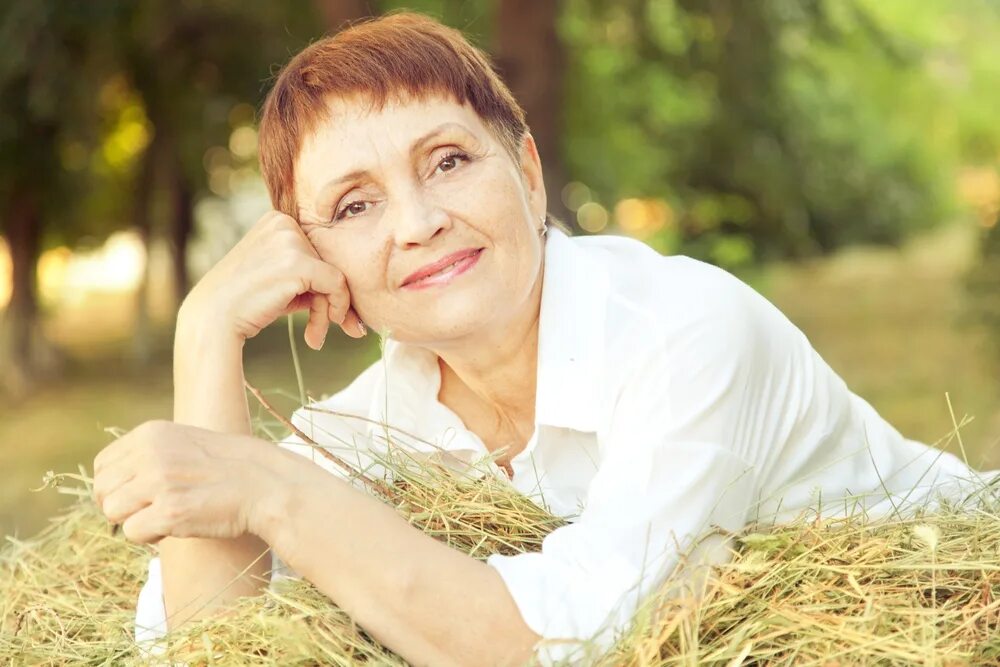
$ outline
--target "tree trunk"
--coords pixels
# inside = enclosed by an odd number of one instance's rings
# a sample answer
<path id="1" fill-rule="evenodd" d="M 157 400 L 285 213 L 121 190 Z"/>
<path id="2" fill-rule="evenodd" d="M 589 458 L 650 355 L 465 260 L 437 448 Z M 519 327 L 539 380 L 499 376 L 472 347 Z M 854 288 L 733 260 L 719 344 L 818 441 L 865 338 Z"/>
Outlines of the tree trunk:
<path id="1" fill-rule="evenodd" d="M 189 290 L 189 279 L 187 265 L 187 253 L 188 243 L 194 227 L 193 212 L 193 189 L 179 159 L 171 160 L 172 168 L 170 187 L 171 209 L 168 241 L 171 255 L 172 277 L 176 307 L 178 308 Z"/>
<path id="2" fill-rule="evenodd" d="M 329 34 L 333 34 L 346 27 L 349 22 L 372 15 L 373 11 L 371 7 L 373 3 L 368 0 L 316 0 L 315 5 Z"/>
<path id="3" fill-rule="evenodd" d="M 16 395 L 26 392 L 32 380 L 31 355 L 31 339 L 38 314 L 35 270 L 40 251 L 40 219 L 37 203 L 30 194 L 19 192 L 12 199 L 7 222 L 7 239 L 11 256 L 11 298 L 5 315 L 6 349 L 4 354 L 6 371 L 4 380 L 7 390 Z"/>
<path id="4" fill-rule="evenodd" d="M 495 21 L 495 59 L 506 82 L 526 112 L 527 122 L 538 147 L 545 177 L 548 211 L 575 228 L 575 219 L 564 205 L 561 194 L 566 182 L 566 176 L 560 147 L 562 135 L 563 79 L 565 64 L 564 48 L 555 30 L 561 3 L 554 0 L 504 0 L 498 3 Z"/>
<path id="5" fill-rule="evenodd" d="M 155 166 L 158 160 L 159 143 L 155 135 L 143 154 L 133 193 L 133 224 L 142 242 L 146 259 L 143 268 L 142 276 L 136 292 L 135 311 L 133 332 L 132 359 L 137 366 L 144 367 L 148 365 L 152 356 L 151 333 L 151 319 L 149 311 L 150 269 L 150 254 L 152 234 L 152 208 L 155 183 Z"/>
<path id="6" fill-rule="evenodd" d="M 41 249 L 42 219 L 38 201 L 34 193 L 23 191 L 15 192 L 8 205 L 5 228 L 11 256 L 12 269 L 11 274 L 12 294 L 3 319 L 3 334 L 0 339 L 3 343 L 0 357 L 4 371 L 0 377 L 0 389 L 16 398 L 25 395 L 41 380 L 55 372 L 59 364 L 59 360 L 53 349 L 45 343 L 40 329 L 36 274 L 36 268 Z"/>

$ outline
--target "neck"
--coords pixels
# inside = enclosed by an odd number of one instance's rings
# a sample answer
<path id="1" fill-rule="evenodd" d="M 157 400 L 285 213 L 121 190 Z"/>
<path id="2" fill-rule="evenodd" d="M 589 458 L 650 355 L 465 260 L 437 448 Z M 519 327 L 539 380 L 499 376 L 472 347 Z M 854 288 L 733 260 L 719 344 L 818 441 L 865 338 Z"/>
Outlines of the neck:
<path id="1" fill-rule="evenodd" d="M 432 350 L 438 355 L 442 381 L 442 394 L 453 391 L 472 399 L 486 411 L 495 414 L 499 422 L 515 423 L 533 422 L 536 388 L 539 319 L 544 268 L 544 262 L 527 301 L 504 326 L 494 327 L 473 339 L 450 342 L 448 346 Z"/>

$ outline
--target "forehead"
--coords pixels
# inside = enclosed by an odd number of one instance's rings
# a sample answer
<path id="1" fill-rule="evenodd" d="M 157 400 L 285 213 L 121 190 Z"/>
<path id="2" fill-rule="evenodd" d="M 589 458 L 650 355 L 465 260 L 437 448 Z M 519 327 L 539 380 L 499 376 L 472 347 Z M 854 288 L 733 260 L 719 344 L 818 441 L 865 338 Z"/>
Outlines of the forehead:
<path id="1" fill-rule="evenodd" d="M 406 156 L 413 142 L 444 123 L 459 125 L 479 141 L 491 141 L 491 135 L 476 112 L 468 103 L 460 104 L 449 98 L 435 96 L 424 99 L 408 99 L 388 100 L 380 109 L 373 108 L 369 100 L 362 98 L 332 98 L 327 103 L 327 112 L 312 131 L 305 136 L 295 164 L 295 188 L 297 193 L 310 189 L 316 179 L 315 171 L 321 171 L 324 178 L 334 178 L 351 170 L 371 167 L 367 160 L 379 157 L 390 157 L 395 153 Z"/>

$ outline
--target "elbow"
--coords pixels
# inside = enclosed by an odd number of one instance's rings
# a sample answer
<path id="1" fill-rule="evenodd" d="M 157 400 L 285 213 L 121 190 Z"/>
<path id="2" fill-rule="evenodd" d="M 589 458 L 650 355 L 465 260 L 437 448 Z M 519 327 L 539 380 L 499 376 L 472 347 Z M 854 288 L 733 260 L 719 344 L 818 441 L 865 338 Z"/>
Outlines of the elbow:
<path id="1" fill-rule="evenodd" d="M 529 664 L 536 664 L 533 660 L 536 655 L 537 646 L 543 637 L 530 628 L 519 610 L 515 606 L 512 610 L 509 606 L 504 615 L 504 621 L 501 626 L 506 630 L 491 643 L 496 651 L 496 655 L 491 656 L 491 660 L 481 664 L 500 665 L 512 667 L 522 667 Z"/>
<path id="2" fill-rule="evenodd" d="M 465 659 L 456 661 L 461 664 L 475 664 L 483 667 L 501 665 L 505 667 L 523 667 L 530 664 L 536 664 L 534 660 L 539 642 L 544 638 L 529 627 L 519 610 L 511 604 L 493 626 L 487 641 L 480 643 L 479 653 L 474 660 Z"/>
<path id="3" fill-rule="evenodd" d="M 523 630 L 510 644 L 506 655 L 500 656 L 501 659 L 491 664 L 497 664 L 512 667 L 523 667 L 524 665 L 533 664 L 532 662 L 535 657 L 536 647 L 542 637 L 525 626 Z"/>
<path id="4" fill-rule="evenodd" d="M 525 626 L 522 630 L 509 634 L 494 632 L 480 642 L 474 654 L 470 655 L 468 651 L 450 651 L 439 661 L 431 661 L 435 664 L 478 667 L 522 667 L 535 664 L 536 645 L 542 638 Z"/>
<path id="5" fill-rule="evenodd" d="M 446 595 L 453 602 L 441 607 L 441 585 L 429 587 L 428 580 L 413 569 L 403 568 L 396 575 L 402 594 L 398 598 L 425 609 L 438 611 L 439 622 L 427 625 L 428 632 L 415 639 L 414 645 L 423 645 L 424 651 L 416 651 L 413 662 L 421 664 L 434 664 L 479 667 L 522 667 L 533 663 L 537 644 L 543 638 L 530 628 L 497 573 L 483 564 L 476 563 L 473 570 L 486 578 L 467 580 L 466 585 L 451 589 Z M 451 620 L 446 623 L 439 623 L 447 617 Z"/>

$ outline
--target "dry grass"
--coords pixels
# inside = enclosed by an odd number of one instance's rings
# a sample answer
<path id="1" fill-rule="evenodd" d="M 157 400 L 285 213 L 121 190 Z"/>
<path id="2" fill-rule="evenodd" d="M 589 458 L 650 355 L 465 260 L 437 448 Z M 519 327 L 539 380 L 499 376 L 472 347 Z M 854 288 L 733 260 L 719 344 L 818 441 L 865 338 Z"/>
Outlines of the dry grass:
<path id="1" fill-rule="evenodd" d="M 737 664 L 945 664 L 996 665 L 1000 659 L 1000 501 L 995 490 L 986 489 L 980 498 L 960 509 L 947 506 L 935 514 L 887 523 L 872 523 L 856 518 L 809 522 L 763 530 L 748 529 L 739 536 L 737 557 L 715 570 L 702 597 L 663 594 L 650 598 L 630 631 L 600 663 L 610 665 Z M 34 539 L 22 542 L 11 539 L 0 554 L 0 664 L 127 664 L 146 660 L 132 639 L 135 605 L 151 550 L 114 535 L 91 501 L 83 469 L 79 475 L 60 475 L 85 483 L 59 490 L 79 495 L 79 501 Z M 198 623 L 171 634 L 160 659 L 195 664 L 285 665 L 308 664 L 405 664 L 366 634 L 308 582 L 286 579 L 258 598 L 245 598 L 227 616 Z M 545 534 L 563 524 L 494 476 L 473 477 L 400 459 L 388 462 L 397 478 L 379 493 L 416 527 L 474 557 L 537 550 Z M 679 580 L 667 580 L 663 593 Z"/>
<path id="2" fill-rule="evenodd" d="M 32 540 L 22 542 L 10 538 L 0 557 L 0 663 L 32 664 L 111 663 L 140 659 L 143 655 L 131 640 L 137 597 L 152 550 L 111 534 L 108 523 L 90 500 L 89 480 L 81 469 L 81 475 L 55 475 L 56 480 L 72 477 L 86 485 L 60 489 L 80 496 L 80 500 Z M 197 664 L 352 664 L 363 661 L 396 664 L 404 663 L 372 640 L 309 583 L 286 579 L 259 599 L 243 599 L 230 616 L 197 624 L 173 634 L 163 658 Z M 457 549 L 481 559 L 492 553 L 510 554 L 538 549 L 544 536 L 563 523 L 495 477 L 477 479 L 438 468 L 420 470 L 400 452 L 390 463 L 397 481 L 382 486 L 383 498 L 415 526 Z"/>
<path id="3" fill-rule="evenodd" d="M 915 664 L 1000 665 L 1000 517 L 995 503 L 960 512 L 951 510 L 918 519 L 871 524 L 851 519 L 776 528 L 766 533 L 748 533 L 740 538 L 741 551 L 735 560 L 719 568 L 700 603 L 688 598 L 667 599 L 661 608 L 663 623 L 643 622 L 607 663 L 624 665 L 681 664 L 911 665 Z"/>

